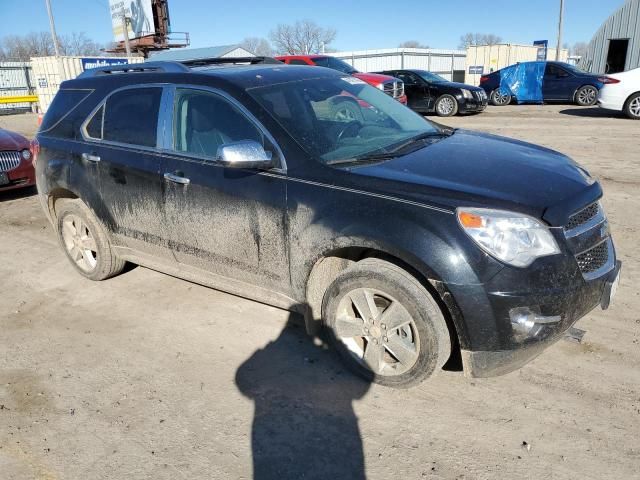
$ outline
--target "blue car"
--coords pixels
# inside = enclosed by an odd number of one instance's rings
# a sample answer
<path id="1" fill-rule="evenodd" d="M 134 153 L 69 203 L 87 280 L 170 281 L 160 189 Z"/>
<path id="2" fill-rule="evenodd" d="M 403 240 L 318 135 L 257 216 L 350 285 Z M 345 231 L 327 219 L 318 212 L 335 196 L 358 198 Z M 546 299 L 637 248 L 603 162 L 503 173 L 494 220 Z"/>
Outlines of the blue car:
<path id="1" fill-rule="evenodd" d="M 525 62 L 509 66 L 481 77 L 480 87 L 485 90 L 492 104 L 498 106 L 508 105 L 513 101 L 520 103 L 564 102 L 575 103 L 581 106 L 591 106 L 595 104 L 600 89 L 612 80 L 605 76 L 588 73 L 566 63 L 541 61 L 542 62 Z"/>

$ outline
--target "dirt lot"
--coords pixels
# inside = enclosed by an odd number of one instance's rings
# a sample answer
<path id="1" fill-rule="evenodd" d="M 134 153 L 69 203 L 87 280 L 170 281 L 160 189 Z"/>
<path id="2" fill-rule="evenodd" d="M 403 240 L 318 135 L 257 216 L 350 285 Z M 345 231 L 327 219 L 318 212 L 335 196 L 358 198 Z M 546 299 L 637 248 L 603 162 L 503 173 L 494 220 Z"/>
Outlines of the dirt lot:
<path id="1" fill-rule="evenodd" d="M 364 473 L 368 479 L 637 478 L 640 463 L 640 294 L 640 267 L 637 250 L 640 221 L 640 123 L 604 116 L 599 110 L 562 106 L 490 108 L 484 115 L 446 120 L 447 124 L 501 134 L 543 144 L 573 156 L 602 181 L 606 194 L 604 202 L 624 265 L 619 295 L 610 311 L 594 311 L 576 325 L 587 332 L 581 344 L 562 341 L 520 371 L 500 378 L 471 381 L 456 373 L 444 373 L 412 390 L 398 391 L 364 384 L 345 371 L 331 352 L 314 346 L 304 336 L 301 327 L 287 324 L 289 313 L 139 268 L 101 284 L 84 280 L 68 264 L 33 195 L 0 195 L 0 470 L 2 479 L 251 478 L 254 459 L 260 467 L 258 478 L 286 478 L 277 472 L 298 471 L 296 478 L 338 478 L 333 469 L 347 464 L 345 478 L 357 478 L 363 467 L 355 459 L 364 452 Z M 0 126 L 33 134 L 34 116 L 0 117 Z M 279 455 L 266 465 L 261 459 L 275 452 Z"/>

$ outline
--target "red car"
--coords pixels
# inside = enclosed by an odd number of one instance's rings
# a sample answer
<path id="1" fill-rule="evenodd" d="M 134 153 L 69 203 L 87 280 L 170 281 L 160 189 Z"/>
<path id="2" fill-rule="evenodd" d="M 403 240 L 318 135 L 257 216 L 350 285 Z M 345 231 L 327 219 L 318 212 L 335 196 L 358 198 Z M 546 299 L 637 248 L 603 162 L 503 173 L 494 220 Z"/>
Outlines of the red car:
<path id="1" fill-rule="evenodd" d="M 14 132 L 6 130 L 0 128 L 0 191 L 16 189 L 35 185 L 35 173 L 32 161 L 32 153 L 30 149 L 30 142 L 24 137 Z"/>
<path id="2" fill-rule="evenodd" d="M 401 80 L 387 75 L 371 73 L 364 73 L 360 72 L 347 63 L 335 57 L 324 55 L 291 55 L 274 57 L 278 60 L 289 65 L 306 65 L 327 67 L 353 76 L 385 92 L 405 105 L 407 104 L 407 97 L 404 91 L 404 84 Z"/>

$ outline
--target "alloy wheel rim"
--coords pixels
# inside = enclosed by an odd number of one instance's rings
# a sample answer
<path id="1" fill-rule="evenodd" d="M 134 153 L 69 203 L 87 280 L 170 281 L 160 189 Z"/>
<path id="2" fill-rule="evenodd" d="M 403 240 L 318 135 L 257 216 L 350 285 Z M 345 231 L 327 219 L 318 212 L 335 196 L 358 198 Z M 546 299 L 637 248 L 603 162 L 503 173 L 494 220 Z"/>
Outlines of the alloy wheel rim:
<path id="1" fill-rule="evenodd" d="M 629 109 L 633 116 L 638 117 L 640 117 L 640 97 L 636 97 L 629 105 Z"/>
<path id="2" fill-rule="evenodd" d="M 595 99 L 596 95 L 596 93 L 595 89 L 591 88 L 587 88 L 580 92 L 579 100 L 584 104 L 592 104 Z"/>
<path id="3" fill-rule="evenodd" d="M 72 214 L 67 214 L 63 220 L 62 225 L 62 236 L 65 247 L 70 257 L 82 271 L 89 273 L 95 269 L 97 264 L 97 247 L 95 239 L 85 222 L 79 216 Z"/>
<path id="4" fill-rule="evenodd" d="M 335 327 L 335 335 L 345 346 L 356 361 L 361 365 L 371 370 L 377 375 L 390 377 L 400 375 L 410 370 L 417 362 L 420 351 L 419 335 L 413 318 L 400 302 L 385 292 L 369 288 L 358 288 L 345 294 L 339 302 Z"/>
<path id="5" fill-rule="evenodd" d="M 452 99 L 448 98 L 444 98 L 439 101 L 438 106 L 438 112 L 444 115 L 452 114 L 450 113 L 454 110 L 454 105 Z"/>
<path id="6" fill-rule="evenodd" d="M 504 105 L 507 101 L 508 96 L 500 91 L 497 91 L 494 96 L 495 102 L 499 105 Z"/>

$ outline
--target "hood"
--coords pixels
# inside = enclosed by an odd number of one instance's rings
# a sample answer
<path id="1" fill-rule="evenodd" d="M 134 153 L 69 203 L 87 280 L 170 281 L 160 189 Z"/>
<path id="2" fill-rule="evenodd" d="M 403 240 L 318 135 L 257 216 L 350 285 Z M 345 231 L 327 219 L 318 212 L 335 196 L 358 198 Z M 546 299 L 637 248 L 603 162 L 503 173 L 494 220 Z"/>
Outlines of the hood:
<path id="1" fill-rule="evenodd" d="M 509 208 L 541 218 L 546 210 L 553 206 L 555 211 L 562 204 L 573 207 L 577 197 L 582 201 L 587 193 L 599 196 L 600 188 L 585 170 L 568 157 L 552 150 L 515 140 L 462 130 L 458 130 L 452 135 L 409 154 L 386 162 L 354 168 L 351 173 L 395 181 L 392 194 L 417 201 L 434 201 L 452 208 L 459 206 L 491 206 L 499 208 Z"/>
<path id="2" fill-rule="evenodd" d="M 482 88 L 474 86 L 467 84 L 455 82 L 439 82 L 433 85 L 439 85 L 454 88 L 462 89 L 466 89 L 472 91 L 478 91 L 482 90 Z"/>
<path id="3" fill-rule="evenodd" d="M 30 145 L 28 140 L 24 137 L 14 132 L 6 130 L 0 128 L 0 151 L 28 149 Z"/>
<path id="4" fill-rule="evenodd" d="M 359 72 L 351 75 L 362 80 L 368 83 L 377 85 L 382 83 L 396 81 L 401 82 L 401 80 L 395 78 L 387 75 L 372 73 L 363 73 Z"/>

